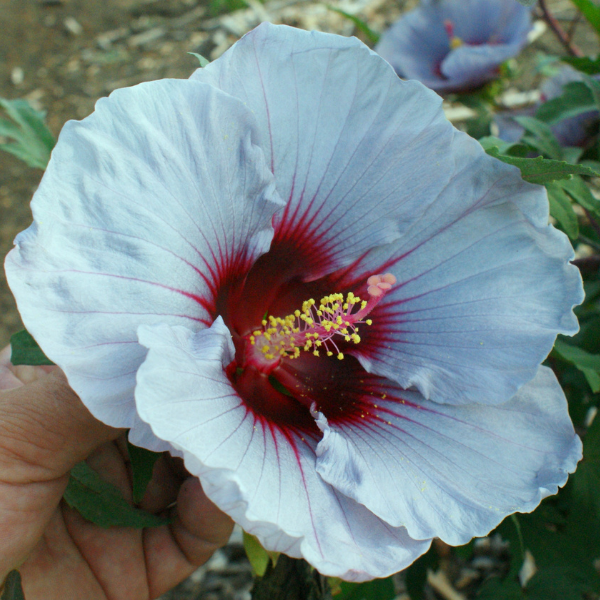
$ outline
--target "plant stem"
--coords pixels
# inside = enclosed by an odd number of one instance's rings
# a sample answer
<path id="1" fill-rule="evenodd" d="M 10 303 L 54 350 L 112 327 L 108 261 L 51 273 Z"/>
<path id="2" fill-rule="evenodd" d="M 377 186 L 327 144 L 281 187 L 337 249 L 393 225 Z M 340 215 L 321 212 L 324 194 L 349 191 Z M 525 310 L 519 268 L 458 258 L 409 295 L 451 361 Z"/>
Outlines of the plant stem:
<path id="1" fill-rule="evenodd" d="M 580 269 L 582 273 L 591 274 L 596 273 L 600 267 L 600 255 L 593 255 L 573 260 L 572 263 Z"/>
<path id="2" fill-rule="evenodd" d="M 553 31 L 559 40 L 564 46 L 568 53 L 579 58 L 584 56 L 583 52 L 573 43 L 556 18 L 552 14 L 549 9 L 545 0 L 539 0 L 539 5 L 542 11 L 544 19 Z"/>

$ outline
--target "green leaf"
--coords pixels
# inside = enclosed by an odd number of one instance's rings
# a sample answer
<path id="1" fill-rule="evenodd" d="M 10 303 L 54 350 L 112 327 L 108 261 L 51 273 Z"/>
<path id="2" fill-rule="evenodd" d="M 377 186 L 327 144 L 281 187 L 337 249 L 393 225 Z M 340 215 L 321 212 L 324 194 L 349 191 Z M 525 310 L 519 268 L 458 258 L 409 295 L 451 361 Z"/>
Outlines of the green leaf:
<path id="1" fill-rule="evenodd" d="M 192 52 L 188 52 L 189 55 L 195 56 L 198 60 L 200 64 L 200 68 L 203 68 L 207 66 L 210 62 L 209 60 L 200 54 Z"/>
<path id="2" fill-rule="evenodd" d="M 492 148 L 497 148 L 500 154 L 504 155 L 519 156 L 525 157 L 531 150 L 523 144 L 507 142 L 494 136 L 485 136 L 478 140 L 486 152 Z"/>
<path id="3" fill-rule="evenodd" d="M 270 563 L 275 567 L 280 554 L 277 552 L 267 551 L 256 537 L 244 531 L 243 534 L 243 543 L 246 554 L 255 574 L 260 577 L 264 576 Z"/>
<path id="4" fill-rule="evenodd" d="M 563 86 L 561 95 L 545 102 L 539 108 L 536 113 L 536 118 L 550 125 L 555 124 L 565 119 L 571 118 L 590 111 L 598 110 L 593 94 L 586 83 L 580 82 L 572 82 Z"/>
<path id="5" fill-rule="evenodd" d="M 21 99 L 9 100 L 0 98 L 0 106 L 11 120 L 1 119 L 0 124 L 0 135 L 11 140 L 7 143 L 0 144 L 1 149 L 16 156 L 30 166 L 44 169 L 48 162 L 55 141 L 51 133 L 44 123 L 45 113 L 36 110 L 26 101 Z"/>
<path id="6" fill-rule="evenodd" d="M 565 162 L 573 164 L 577 164 L 583 153 L 584 149 L 579 147 L 573 146 L 566 146 L 562 147 L 563 157 L 562 157 Z"/>
<path id="7" fill-rule="evenodd" d="M 600 218 L 600 201 L 594 197 L 587 184 L 579 177 L 574 177 L 567 181 L 562 181 L 558 184 L 572 197 L 574 201 L 587 210 L 595 216 Z"/>
<path id="8" fill-rule="evenodd" d="M 46 365 L 51 365 L 55 364 L 46 357 L 33 337 L 26 330 L 22 330 L 11 336 L 10 340 L 11 348 L 11 361 L 13 365 L 31 365 L 35 366 Z"/>
<path id="9" fill-rule="evenodd" d="M 573 209 L 571 201 L 562 188 L 557 183 L 548 183 L 545 187 L 547 189 L 551 215 L 561 226 L 565 232 L 572 240 L 576 240 L 579 236 L 579 225 L 577 216 Z"/>
<path id="10" fill-rule="evenodd" d="M 485 151 L 490 155 L 504 162 L 518 167 L 521 171 L 522 178 L 530 183 L 543 184 L 558 180 L 570 179 L 574 174 L 578 174 L 592 176 L 600 176 L 600 174 L 588 167 L 580 165 L 575 165 L 562 161 L 545 159 L 541 157 L 531 158 L 521 158 L 508 156 L 500 153 L 497 148 L 493 147 Z"/>
<path id="11" fill-rule="evenodd" d="M 600 83 L 588 75 L 582 74 L 584 82 L 587 86 L 590 91 L 595 102 L 596 108 L 600 110 Z"/>
<path id="12" fill-rule="evenodd" d="M 24 592 L 23 592 L 20 573 L 16 570 L 11 570 L 8 574 L 5 581 L 3 591 L 0 600 L 25 600 Z"/>
<path id="13" fill-rule="evenodd" d="M 600 418 L 596 417 L 586 433 L 583 442 L 583 460 L 579 465 L 577 471 L 571 477 L 572 492 L 579 505 L 583 506 L 590 511 L 600 515 Z"/>
<path id="14" fill-rule="evenodd" d="M 528 144 L 545 156 L 549 158 L 559 160 L 563 158 L 563 154 L 562 149 L 555 135 L 547 124 L 535 118 L 526 116 L 513 117 L 525 130 L 527 134 L 523 136 L 522 141 Z"/>
<path id="15" fill-rule="evenodd" d="M 127 441 L 127 447 L 132 469 L 133 502 L 137 504 L 142 500 L 148 485 L 152 478 L 155 463 L 161 457 L 161 453 L 154 452 L 136 446 Z"/>
<path id="16" fill-rule="evenodd" d="M 356 27 L 366 36 L 372 45 L 377 44 L 380 36 L 369 27 L 366 22 L 357 17 L 331 5 L 325 5 L 328 9 L 337 13 L 343 16 L 353 22 Z"/>
<path id="17" fill-rule="evenodd" d="M 595 30 L 600 34 L 600 6 L 596 5 L 592 0 L 572 0 L 573 4 L 578 8 L 586 19 Z"/>
<path id="18" fill-rule="evenodd" d="M 527 592 L 526 596 L 527 600 L 583 600 L 583 593 L 590 590 L 589 586 L 583 581 L 570 569 L 558 566 L 555 568 L 538 570 L 527 584 L 526 588 Z"/>
<path id="19" fill-rule="evenodd" d="M 494 576 L 483 584 L 476 596 L 476 600 L 526 600 L 522 590 L 517 580 L 507 577 L 503 579 Z"/>
<path id="20" fill-rule="evenodd" d="M 570 65 L 579 71 L 591 75 L 600 74 L 600 57 L 593 58 L 589 57 L 581 57 L 567 56 L 561 58 L 562 61 Z"/>
<path id="21" fill-rule="evenodd" d="M 340 594 L 335 596 L 335 600 L 392 600 L 396 597 L 395 588 L 392 577 L 383 579 L 376 579 L 368 582 L 356 584 L 342 581 L 340 586 L 341 590 Z"/>
<path id="22" fill-rule="evenodd" d="M 600 578 L 594 566 L 594 561 L 600 554 L 598 515 L 593 512 L 586 511 L 583 506 L 573 504 L 568 512 L 564 524 L 555 524 L 544 509 L 557 502 L 556 498 L 547 499 L 534 513 L 520 515 L 519 519 L 526 546 L 533 556 L 538 570 L 538 576 L 543 580 L 538 582 L 530 581 L 527 586 L 527 598 L 529 598 L 529 589 L 544 588 L 543 581 L 551 572 L 559 572 L 571 581 L 572 589 L 587 589 L 600 592 Z M 564 504 L 563 498 L 563 511 L 569 506 Z M 558 499 L 565 497 L 561 492 Z M 539 596 L 535 600 L 542 600 Z"/>
<path id="23" fill-rule="evenodd" d="M 101 527 L 110 527 L 114 526 L 140 528 L 162 526 L 170 521 L 133 507 L 127 502 L 118 489 L 101 478 L 99 474 L 84 462 L 80 462 L 72 469 L 70 479 L 64 494 L 64 499 L 68 505 L 77 510 L 83 517 Z"/>
<path id="24" fill-rule="evenodd" d="M 591 354 L 580 348 L 570 345 L 559 339 L 557 339 L 555 343 L 553 352 L 576 367 L 583 372 L 593 392 L 596 393 L 600 391 L 600 355 Z"/>

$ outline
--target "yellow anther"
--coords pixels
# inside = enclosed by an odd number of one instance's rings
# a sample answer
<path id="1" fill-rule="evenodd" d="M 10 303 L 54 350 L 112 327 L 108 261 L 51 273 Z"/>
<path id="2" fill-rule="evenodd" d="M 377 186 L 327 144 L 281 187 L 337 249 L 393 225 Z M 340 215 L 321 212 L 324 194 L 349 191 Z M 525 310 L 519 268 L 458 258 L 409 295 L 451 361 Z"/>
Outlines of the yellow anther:
<path id="1" fill-rule="evenodd" d="M 312 352 L 315 357 L 320 355 L 318 348 L 322 346 L 328 356 L 336 356 L 341 361 L 345 356 L 331 339 L 338 334 L 342 337 L 344 342 L 357 344 L 362 340 L 358 333 L 358 325 L 364 322 L 371 326 L 372 319 L 363 320 L 395 282 L 395 277 L 388 273 L 372 276 L 367 280 L 369 301 L 362 300 L 351 292 L 345 294 L 335 293 L 324 296 L 318 305 L 314 298 L 310 298 L 302 303 L 302 308 L 284 317 L 267 316 L 261 321 L 262 327 L 246 337 L 251 345 L 256 345 L 260 335 L 263 343 L 259 344 L 262 353 L 269 360 L 273 360 L 274 356 L 292 358 L 298 358 L 302 349 Z"/>

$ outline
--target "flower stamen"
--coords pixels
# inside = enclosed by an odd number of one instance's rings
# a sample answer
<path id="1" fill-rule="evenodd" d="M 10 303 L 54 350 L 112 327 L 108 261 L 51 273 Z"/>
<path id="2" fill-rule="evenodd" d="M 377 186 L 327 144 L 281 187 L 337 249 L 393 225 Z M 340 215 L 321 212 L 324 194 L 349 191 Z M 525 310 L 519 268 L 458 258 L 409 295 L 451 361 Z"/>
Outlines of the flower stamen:
<path id="1" fill-rule="evenodd" d="M 463 43 L 462 39 L 454 35 L 454 23 L 449 20 L 444 20 L 444 28 L 447 34 L 449 40 L 450 46 L 453 50 L 459 47 L 464 44 Z"/>
<path id="2" fill-rule="evenodd" d="M 252 355 L 260 360 L 251 361 L 269 370 L 277 366 L 282 358 L 297 359 L 303 351 L 311 352 L 315 357 L 323 354 L 337 357 L 340 361 L 345 357 L 334 338 L 342 338 L 345 342 L 357 344 L 361 341 L 358 325 L 362 324 L 371 325 L 373 320 L 365 318 L 391 289 L 396 282 L 396 277 L 390 273 L 370 276 L 367 281 L 369 300 L 364 300 L 350 292 L 345 296 L 339 292 L 322 297 L 318 305 L 312 298 L 303 302 L 301 310 L 282 318 L 269 315 L 262 322 L 262 329 L 254 330 L 248 338 Z"/>

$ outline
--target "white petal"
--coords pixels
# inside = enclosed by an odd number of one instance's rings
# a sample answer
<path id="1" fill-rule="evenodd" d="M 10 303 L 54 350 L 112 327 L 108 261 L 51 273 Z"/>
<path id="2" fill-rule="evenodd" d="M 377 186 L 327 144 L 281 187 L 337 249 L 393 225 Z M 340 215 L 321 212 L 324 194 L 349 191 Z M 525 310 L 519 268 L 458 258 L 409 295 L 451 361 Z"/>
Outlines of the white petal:
<path id="1" fill-rule="evenodd" d="M 167 441 L 183 453 L 187 469 L 201 479 L 204 490 L 214 503 L 227 513 L 247 531 L 257 536 L 266 548 L 306 559 L 322 573 L 357 581 L 386 576 L 407 566 L 429 547 L 430 540 L 413 541 L 403 528 L 391 528 L 362 506 L 336 492 L 319 477 L 315 469 L 315 442 L 299 433 L 284 431 L 253 414 L 236 393 L 224 372 L 224 367 L 234 355 L 229 332 L 219 317 L 211 329 L 195 333 L 181 326 L 140 326 L 140 342 L 149 348 L 147 358 L 139 370 L 136 400 L 140 416 L 151 425 L 156 436 Z"/>
<path id="2" fill-rule="evenodd" d="M 293 240 L 314 261 L 304 279 L 312 279 L 345 265 L 374 246 L 387 243 L 402 235 L 436 198 L 450 178 L 454 162 L 452 139 L 455 131 L 442 114 L 440 98 L 417 82 L 401 82 L 387 63 L 357 40 L 264 23 L 245 36 L 218 60 L 195 73 L 193 79 L 210 83 L 241 99 L 256 115 L 262 136 L 262 145 L 276 179 L 279 192 L 287 202 L 286 210 L 276 218 L 276 240 Z"/>
<path id="3" fill-rule="evenodd" d="M 137 342 L 136 331 L 140 323 L 179 322 L 198 328 L 210 324 L 214 288 L 229 271 L 251 263 L 268 249 L 273 232 L 270 219 L 281 203 L 257 143 L 254 119 L 239 101 L 205 84 L 183 80 L 163 80 L 117 91 L 98 102 L 95 113 L 81 122 L 70 122 L 64 127 L 44 177 L 32 203 L 34 225 L 17 237 L 16 246 L 6 260 L 7 277 L 25 324 L 47 355 L 64 369 L 72 386 L 95 416 L 112 426 L 131 427 L 137 422 L 133 398 L 134 375 L 146 352 Z"/>
<path id="4" fill-rule="evenodd" d="M 577 268 L 569 264 L 574 253 L 566 236 L 548 224 L 548 205 L 544 188 L 523 182 L 517 169 L 486 156 L 477 143 L 463 134 L 457 134 L 455 151 L 459 159 L 451 182 L 423 217 L 402 240 L 372 252 L 361 264 L 362 277 L 385 270 L 396 274 L 398 283 L 373 314 L 374 327 L 361 331 L 363 340 L 354 353 L 367 370 L 397 381 L 404 388 L 415 386 L 426 398 L 449 403 L 503 402 L 512 397 L 520 386 L 533 378 L 539 365 L 548 354 L 558 333 L 573 334 L 579 329 L 571 308 L 583 300 L 581 278 Z"/>
<path id="5" fill-rule="evenodd" d="M 532 511 L 544 497 L 555 493 L 563 485 L 581 457 L 581 441 L 573 430 L 564 395 L 551 369 L 541 367 L 535 379 L 523 387 L 513 399 L 500 406 L 473 405 L 463 406 L 440 405 L 426 401 L 418 394 L 383 386 L 381 397 L 365 398 L 365 419 L 355 425 L 329 425 L 321 419 L 319 424 L 325 435 L 317 448 L 317 470 L 323 478 L 346 495 L 363 504 L 382 519 L 395 526 L 405 526 L 413 538 L 438 537 L 451 545 L 465 544 L 474 536 L 484 536 L 510 513 Z"/>

